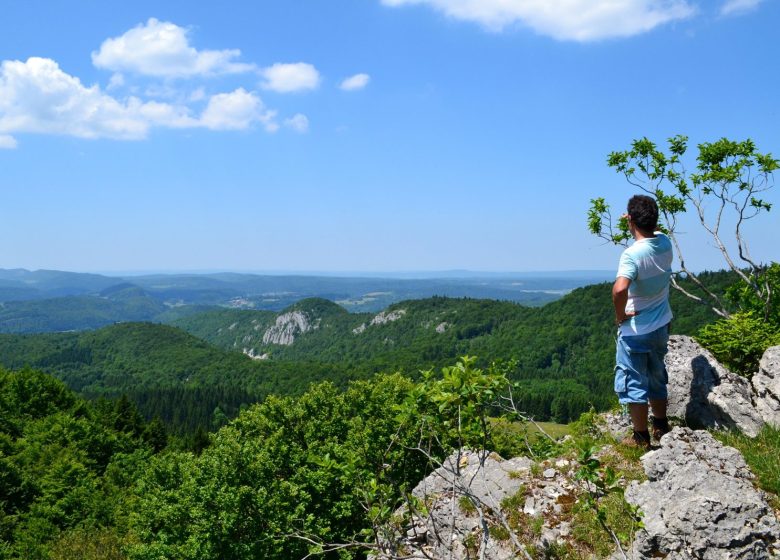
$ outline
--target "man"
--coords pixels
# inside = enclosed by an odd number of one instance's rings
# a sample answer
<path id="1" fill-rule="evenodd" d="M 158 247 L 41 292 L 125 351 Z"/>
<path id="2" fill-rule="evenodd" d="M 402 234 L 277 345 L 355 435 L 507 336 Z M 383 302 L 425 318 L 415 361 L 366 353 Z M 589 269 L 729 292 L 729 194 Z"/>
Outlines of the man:
<path id="1" fill-rule="evenodd" d="M 663 358 L 667 352 L 668 332 L 672 314 L 668 299 L 673 254 L 671 242 L 667 236 L 657 231 L 658 208 L 654 199 L 648 196 L 636 195 L 629 200 L 625 217 L 635 242 L 622 253 L 612 295 L 618 332 L 615 373 L 615 389 L 621 404 L 628 405 L 633 427 L 633 436 L 623 442 L 650 449 L 650 439 L 648 427 L 648 402 L 653 414 L 653 436 L 658 439 L 670 430 L 666 414 L 668 377 Z"/>

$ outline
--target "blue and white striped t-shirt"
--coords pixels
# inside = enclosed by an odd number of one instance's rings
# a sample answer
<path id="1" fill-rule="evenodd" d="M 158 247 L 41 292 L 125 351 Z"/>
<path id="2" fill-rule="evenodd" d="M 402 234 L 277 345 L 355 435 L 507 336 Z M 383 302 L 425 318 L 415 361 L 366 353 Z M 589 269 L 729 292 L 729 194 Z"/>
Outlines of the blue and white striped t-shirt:
<path id="1" fill-rule="evenodd" d="M 668 299 L 673 255 L 672 245 L 668 237 L 661 233 L 656 233 L 654 238 L 646 238 L 638 240 L 623 252 L 620 259 L 617 277 L 624 277 L 631 280 L 628 292 L 628 300 L 625 313 L 638 313 L 620 325 L 620 331 L 623 336 L 639 335 L 649 333 L 669 323 L 673 317 Z"/>

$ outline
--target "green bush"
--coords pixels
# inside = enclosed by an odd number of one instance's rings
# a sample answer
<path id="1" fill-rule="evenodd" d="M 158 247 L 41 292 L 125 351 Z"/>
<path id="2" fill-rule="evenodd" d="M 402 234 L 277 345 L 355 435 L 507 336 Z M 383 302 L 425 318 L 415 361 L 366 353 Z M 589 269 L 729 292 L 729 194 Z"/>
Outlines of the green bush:
<path id="1" fill-rule="evenodd" d="M 734 313 L 729 319 L 723 319 L 702 328 L 696 338 L 704 346 L 724 365 L 733 372 L 746 377 L 750 377 L 757 371 L 759 362 L 765 350 L 769 347 L 780 343 L 780 328 L 776 325 L 761 318 L 753 312 Z"/>

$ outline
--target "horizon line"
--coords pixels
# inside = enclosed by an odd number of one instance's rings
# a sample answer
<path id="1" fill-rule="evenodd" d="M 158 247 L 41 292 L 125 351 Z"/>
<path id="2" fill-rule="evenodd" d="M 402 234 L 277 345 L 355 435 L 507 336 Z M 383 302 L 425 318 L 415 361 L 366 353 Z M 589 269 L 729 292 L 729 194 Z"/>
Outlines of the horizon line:
<path id="1" fill-rule="evenodd" d="M 138 269 L 90 269 L 70 270 L 43 267 L 37 268 L 15 267 L 0 267 L 2 271 L 23 270 L 29 272 L 49 271 L 82 274 L 96 274 L 106 276 L 178 275 L 185 274 L 202 275 L 225 274 L 265 275 L 270 276 L 333 276 L 356 277 L 407 276 L 418 276 L 432 277 L 439 275 L 451 277 L 460 274 L 472 277 L 480 275 L 493 276 L 501 275 L 506 276 L 538 275 L 545 274 L 614 274 L 612 269 L 578 269 L 572 268 L 560 269 L 499 270 L 471 269 L 463 268 L 441 269 L 397 269 L 375 270 L 345 270 L 333 269 L 329 270 L 307 269 L 240 269 L 218 268 L 192 268 L 170 269 L 160 268 Z"/>

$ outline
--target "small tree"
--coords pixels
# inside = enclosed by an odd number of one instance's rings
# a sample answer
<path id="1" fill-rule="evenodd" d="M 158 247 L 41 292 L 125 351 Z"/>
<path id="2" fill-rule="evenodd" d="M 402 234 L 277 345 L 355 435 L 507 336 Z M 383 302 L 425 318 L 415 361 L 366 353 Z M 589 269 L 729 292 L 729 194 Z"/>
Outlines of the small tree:
<path id="1" fill-rule="evenodd" d="M 685 289 L 672 277 L 672 286 L 692 299 L 708 305 L 721 317 L 728 318 L 730 314 L 718 295 L 709 289 L 686 267 L 684 255 L 677 235 L 678 219 L 691 208 L 702 226 L 712 238 L 728 266 L 741 280 L 745 287 L 759 303 L 766 319 L 772 310 L 773 285 L 767 272 L 767 266 L 751 257 L 743 232 L 744 224 L 772 207 L 762 196 L 774 185 L 773 172 L 780 167 L 780 162 L 771 155 L 758 152 L 752 140 L 738 142 L 723 138 L 715 142 L 699 144 L 695 172 L 688 173 L 683 162 L 687 149 L 687 137 L 679 135 L 668 139 L 668 151 L 664 151 L 646 138 L 634 140 L 630 150 L 613 152 L 608 156 L 608 165 L 624 175 L 630 184 L 655 197 L 663 222 L 661 227 L 670 236 L 680 263 L 680 269 L 705 295 L 699 296 Z M 614 244 L 626 244 L 630 237 L 625 219 L 614 220 L 604 198 L 594 198 L 588 213 L 588 224 L 590 232 Z M 734 242 L 735 250 L 727 247 Z M 732 231 L 723 231 L 730 226 Z"/>

